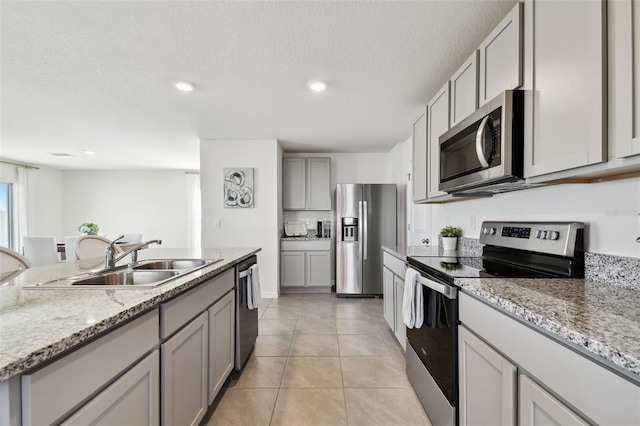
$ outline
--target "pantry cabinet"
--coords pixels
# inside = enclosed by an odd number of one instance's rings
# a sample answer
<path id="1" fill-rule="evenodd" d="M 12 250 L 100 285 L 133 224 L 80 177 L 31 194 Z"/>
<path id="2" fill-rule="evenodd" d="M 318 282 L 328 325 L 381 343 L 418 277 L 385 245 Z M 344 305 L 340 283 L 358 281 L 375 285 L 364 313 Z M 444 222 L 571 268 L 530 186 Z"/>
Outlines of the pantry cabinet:
<path id="1" fill-rule="evenodd" d="M 313 157 L 309 158 L 285 157 L 283 160 L 283 210 L 331 210 L 330 167 L 330 158 Z"/>
<path id="2" fill-rule="evenodd" d="M 447 82 L 430 101 L 427 106 L 428 115 L 427 132 L 427 141 L 428 151 L 427 155 L 428 171 L 428 199 L 448 195 L 443 191 L 439 191 L 440 171 L 440 154 L 439 137 L 450 129 L 449 86 L 449 82 Z"/>
<path id="3" fill-rule="evenodd" d="M 461 426 L 470 425 L 516 425 L 516 408 L 517 394 L 516 390 L 517 372 L 516 366 L 463 326 L 459 326 L 458 330 L 459 352 L 459 378 L 460 382 L 459 401 L 459 417 Z"/>
<path id="4" fill-rule="evenodd" d="M 453 127 L 475 111 L 478 106 L 478 51 L 476 50 L 454 74 L 450 80 L 451 99 L 450 104 L 450 126 Z"/>
<path id="5" fill-rule="evenodd" d="M 532 177 L 602 162 L 606 160 L 606 62 L 604 57 L 606 36 L 605 1 L 568 1 L 564 2 L 526 1 L 524 9 L 524 70 L 525 108 L 524 177 Z"/>
<path id="6" fill-rule="evenodd" d="M 529 377 L 523 374 L 519 374 L 519 425 L 524 426 L 544 426 L 552 424 L 567 426 L 586 426 L 590 424 L 585 421 L 568 407 L 548 392 Z"/>
<path id="7" fill-rule="evenodd" d="M 479 106 L 483 105 L 504 91 L 516 89 L 522 85 L 522 46 L 523 42 L 522 25 L 522 3 L 518 3 L 479 46 Z"/>
<path id="8" fill-rule="evenodd" d="M 609 79 L 608 93 L 609 99 L 609 159 L 623 158 L 640 154 L 640 3 L 636 0 L 617 0 L 607 2 L 608 30 L 608 45 Z"/>
<path id="9" fill-rule="evenodd" d="M 411 177 L 413 188 L 413 202 L 419 202 L 427 199 L 427 116 L 425 112 L 413 125 L 413 148 L 412 173 Z"/>

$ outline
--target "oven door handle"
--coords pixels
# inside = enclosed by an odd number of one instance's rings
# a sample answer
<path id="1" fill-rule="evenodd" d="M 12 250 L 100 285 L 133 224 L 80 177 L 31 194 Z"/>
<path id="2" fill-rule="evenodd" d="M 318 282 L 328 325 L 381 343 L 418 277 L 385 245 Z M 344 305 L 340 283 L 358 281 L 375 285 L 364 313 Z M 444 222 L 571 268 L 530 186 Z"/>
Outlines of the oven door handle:
<path id="1" fill-rule="evenodd" d="M 488 168 L 489 164 L 486 158 L 482 145 L 483 140 L 487 122 L 489 118 L 489 115 L 486 115 L 482 121 L 478 129 L 476 136 L 476 153 L 479 161 L 483 168 Z"/>
<path id="2" fill-rule="evenodd" d="M 440 283 L 425 277 L 421 275 L 420 278 L 420 283 L 424 286 L 439 293 L 444 295 L 448 299 L 457 299 L 457 289 L 454 287 Z"/>

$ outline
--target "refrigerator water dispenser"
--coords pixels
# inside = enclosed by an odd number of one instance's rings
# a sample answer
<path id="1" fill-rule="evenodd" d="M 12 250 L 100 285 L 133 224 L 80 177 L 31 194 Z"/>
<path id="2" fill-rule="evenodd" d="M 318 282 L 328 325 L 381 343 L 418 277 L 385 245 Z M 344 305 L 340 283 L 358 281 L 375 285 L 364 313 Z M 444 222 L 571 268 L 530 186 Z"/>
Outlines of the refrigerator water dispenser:
<path id="1" fill-rule="evenodd" d="M 342 217 L 342 242 L 358 242 L 358 218 L 346 217 Z"/>

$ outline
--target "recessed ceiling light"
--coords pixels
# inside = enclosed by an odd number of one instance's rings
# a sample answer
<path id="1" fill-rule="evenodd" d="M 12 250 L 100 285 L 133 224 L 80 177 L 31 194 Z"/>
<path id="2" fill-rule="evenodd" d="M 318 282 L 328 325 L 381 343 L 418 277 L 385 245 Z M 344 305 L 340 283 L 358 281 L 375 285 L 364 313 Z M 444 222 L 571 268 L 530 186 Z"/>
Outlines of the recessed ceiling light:
<path id="1" fill-rule="evenodd" d="M 174 83 L 175 87 L 179 90 L 187 92 L 193 91 L 194 87 L 195 86 L 191 83 L 186 81 L 178 81 Z"/>
<path id="2" fill-rule="evenodd" d="M 313 91 L 317 92 L 321 92 L 325 90 L 326 88 L 326 83 L 321 81 L 311 81 L 308 83 L 308 87 Z"/>
<path id="3" fill-rule="evenodd" d="M 95 153 L 94 151 L 88 150 L 84 150 L 83 152 L 87 155 L 94 155 Z"/>

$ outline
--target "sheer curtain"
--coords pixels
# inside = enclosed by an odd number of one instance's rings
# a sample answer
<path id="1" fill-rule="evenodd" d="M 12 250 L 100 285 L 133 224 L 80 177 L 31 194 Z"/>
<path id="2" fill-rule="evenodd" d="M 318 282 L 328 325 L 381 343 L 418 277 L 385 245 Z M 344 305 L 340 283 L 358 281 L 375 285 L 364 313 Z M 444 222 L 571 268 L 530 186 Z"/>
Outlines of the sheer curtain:
<path id="1" fill-rule="evenodd" d="M 186 172 L 187 205 L 187 242 L 189 248 L 200 248 L 201 244 L 201 203 L 200 180 L 199 172 Z"/>
<path id="2" fill-rule="evenodd" d="M 16 210 L 17 226 L 16 241 L 14 241 L 14 246 L 20 252 L 23 245 L 23 237 L 27 235 L 31 235 L 35 233 L 36 196 L 35 192 L 38 174 L 38 168 L 19 167 L 17 170 L 18 177 Z"/>

